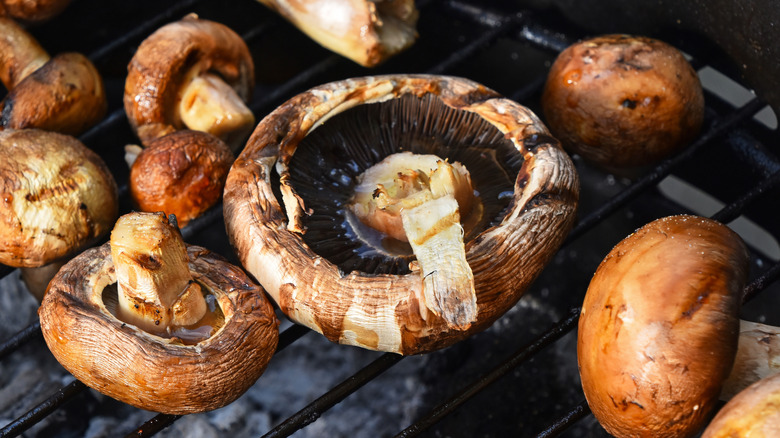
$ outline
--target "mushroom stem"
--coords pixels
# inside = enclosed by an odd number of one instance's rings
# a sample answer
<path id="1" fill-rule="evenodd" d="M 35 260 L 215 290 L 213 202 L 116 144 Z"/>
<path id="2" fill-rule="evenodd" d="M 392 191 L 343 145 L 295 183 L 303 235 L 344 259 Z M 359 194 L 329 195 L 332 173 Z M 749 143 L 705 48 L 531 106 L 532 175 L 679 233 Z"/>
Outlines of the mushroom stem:
<path id="1" fill-rule="evenodd" d="M 30 294 L 36 298 L 38 302 L 42 301 L 49 283 L 59 270 L 67 261 L 67 259 L 63 259 L 38 267 L 20 267 L 20 273 L 21 277 Z"/>
<path id="2" fill-rule="evenodd" d="M 0 17 L 0 81 L 10 90 L 25 78 L 48 62 L 50 58 L 49 54 L 44 50 L 34 38 L 13 20 L 6 18 Z"/>
<path id="3" fill-rule="evenodd" d="M 460 163 L 449 163 L 433 155 L 419 155 L 405 152 L 392 155 L 364 172 L 361 176 L 353 197 L 352 210 L 363 223 L 396 239 L 409 242 L 420 266 L 423 283 L 424 302 L 428 309 L 445 320 L 449 326 L 465 331 L 476 319 L 477 311 L 473 274 L 466 259 L 461 220 L 469 216 L 477 202 L 468 172 Z"/>
<path id="4" fill-rule="evenodd" d="M 741 320 L 737 354 L 731 373 L 724 383 L 720 397 L 723 401 L 728 401 L 738 393 L 755 382 L 764 378 L 780 372 L 780 328 L 763 324 Z"/>
<path id="5" fill-rule="evenodd" d="M 204 72 L 200 73 L 195 72 L 190 81 L 186 81 L 180 93 L 179 111 L 182 122 L 189 128 L 193 130 L 207 132 L 219 138 L 229 145 L 235 152 L 254 127 L 255 121 L 254 115 L 234 89 L 216 74 Z"/>
<path id="6" fill-rule="evenodd" d="M 174 328 L 195 324 L 206 314 L 207 306 L 199 285 L 195 283 L 189 271 L 186 247 L 178 230 L 162 213 L 136 213 L 123 216 L 118 220 L 111 234 L 111 254 L 116 273 L 119 305 L 117 311 L 118 318 L 151 333 L 161 335 L 171 332 Z"/>

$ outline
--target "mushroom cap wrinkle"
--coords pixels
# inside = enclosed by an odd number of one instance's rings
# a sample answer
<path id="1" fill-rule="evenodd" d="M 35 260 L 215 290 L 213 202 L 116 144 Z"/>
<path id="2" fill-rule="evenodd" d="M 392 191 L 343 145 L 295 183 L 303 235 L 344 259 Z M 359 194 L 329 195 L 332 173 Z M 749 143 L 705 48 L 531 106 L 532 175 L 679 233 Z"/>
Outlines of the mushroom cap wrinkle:
<path id="1" fill-rule="evenodd" d="M 188 245 L 189 267 L 195 281 L 213 294 L 224 316 L 224 324 L 211 337 L 194 345 L 186 345 L 150 334 L 115 317 L 107 305 L 106 290 L 117 281 L 110 254 L 110 243 L 89 249 L 66 264 L 52 281 L 39 310 L 42 331 L 47 345 L 59 362 L 80 381 L 106 395 L 139 408 L 170 414 L 183 414 L 207 411 L 227 405 L 246 391 L 262 374 L 275 350 L 278 340 L 278 320 L 262 289 L 251 281 L 242 270 L 226 262 L 223 258 L 200 247 Z"/>
<path id="2" fill-rule="evenodd" d="M 330 341 L 410 355 L 445 347 L 487 327 L 516 302 L 557 250 L 573 223 L 579 191 L 579 180 L 570 159 L 531 111 L 477 83 L 461 78 L 425 75 L 390 75 L 349 79 L 316 87 L 289 100 L 261 121 L 229 173 L 224 196 L 224 213 L 228 234 L 244 267 L 259 281 L 289 318 L 325 335 Z M 420 272 L 375 273 L 346 268 L 315 251 L 305 239 L 314 237 L 316 229 L 306 230 L 306 220 L 321 215 L 296 192 L 296 150 L 302 150 L 305 138 L 329 127 L 344 111 L 371 107 L 392 108 L 393 102 L 400 102 L 399 113 L 382 114 L 388 121 L 370 120 L 360 124 L 376 135 L 376 144 L 361 152 L 369 167 L 389 154 L 425 139 L 408 137 L 409 144 L 401 145 L 386 141 L 389 133 L 435 126 L 446 134 L 427 133 L 421 137 L 444 136 L 447 150 L 456 151 L 479 144 L 478 156 L 496 154 L 486 139 L 495 138 L 503 144 L 502 159 L 517 166 L 517 175 L 507 179 L 511 195 L 505 210 L 492 222 L 464 239 L 467 262 L 472 269 L 477 299 L 477 320 L 465 330 L 454 329 L 425 306 Z M 358 168 L 351 156 L 338 156 L 337 161 Z M 345 178 L 336 171 L 334 178 L 354 186 L 353 178 Z M 311 182 L 314 193 L 326 186 Z M 433 108 L 442 114 L 424 114 L 427 108 Z M 465 126 L 479 126 L 479 132 L 468 131 Z M 321 171 L 320 164 L 308 163 Z M 472 178 L 481 178 L 471 170 Z"/>
<path id="3" fill-rule="evenodd" d="M 142 42 L 129 64 L 124 93 L 124 107 L 131 125 L 144 145 L 156 138 L 183 128 L 181 117 L 177 111 L 182 85 L 192 76 L 193 70 L 215 73 L 239 95 L 246 103 L 251 96 L 254 85 L 254 64 L 247 45 L 239 35 L 223 24 L 198 18 L 191 14 L 181 20 L 163 26 Z"/>
<path id="4" fill-rule="evenodd" d="M 118 197 L 116 184 L 109 170 L 98 155 L 71 136 L 40 130 L 0 130 L 0 203 L 0 263 L 18 267 L 38 267 L 54 261 L 86 246 L 101 236 L 109 232 L 118 214 Z"/>

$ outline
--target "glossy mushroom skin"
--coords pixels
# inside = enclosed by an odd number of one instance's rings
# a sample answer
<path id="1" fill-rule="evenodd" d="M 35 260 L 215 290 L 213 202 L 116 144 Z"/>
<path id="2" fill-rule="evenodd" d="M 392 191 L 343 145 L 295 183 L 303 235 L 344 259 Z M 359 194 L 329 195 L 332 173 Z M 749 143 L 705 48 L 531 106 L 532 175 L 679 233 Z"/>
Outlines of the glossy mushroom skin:
<path id="1" fill-rule="evenodd" d="M 691 436 L 700 431 L 717 402 L 723 382 L 730 372 L 737 349 L 741 295 L 747 278 L 749 255 L 740 237 L 727 227 L 713 220 L 694 216 L 682 215 L 659 219 L 644 226 L 615 246 L 598 267 L 586 293 L 579 322 L 578 343 L 578 361 L 583 389 L 590 408 L 602 426 L 615 437 Z"/>
<path id="2" fill-rule="evenodd" d="M 156 139 L 143 149 L 131 168 L 130 177 L 130 193 L 133 200 L 142 211 L 153 212 L 163 211 L 167 214 L 174 214 L 182 227 L 212 206 L 221 198 L 226 178 L 234 157 L 228 146 L 218 138 L 204 132 L 183 130 Z"/>
<path id="3" fill-rule="evenodd" d="M 263 286 L 291 319 L 325 335 L 331 341 L 377 350 L 409 354 L 422 353 L 447 346 L 487 327 L 515 303 L 553 255 L 573 224 L 579 191 L 578 177 L 569 158 L 531 111 L 476 83 L 462 78 L 422 75 L 400 75 L 358 78 L 322 85 L 293 98 L 266 117 L 258 126 L 228 175 L 223 208 L 228 234 L 243 265 Z M 454 330 L 425 307 L 422 297 L 422 277 L 417 271 L 404 275 L 376 275 L 355 271 L 342 273 L 334 263 L 320 256 L 304 243 L 300 234 L 305 207 L 290 184 L 287 166 L 299 143 L 309 132 L 335 114 L 357 105 L 397 98 L 404 95 L 421 96 L 433 95 L 449 107 L 475 113 L 495 127 L 510 140 L 524 164 L 515 182 L 513 199 L 501 223 L 485 230 L 465 244 L 466 258 L 473 272 L 477 299 L 477 319 L 467 330 Z M 274 166 L 281 176 L 282 203 L 278 201 L 271 187 Z"/>
<path id="4" fill-rule="evenodd" d="M 62 53 L 50 59 L 48 55 L 27 32 L 10 20 L 0 17 L 0 32 L 6 33 L 0 39 L 0 78 L 10 91 L 0 103 L 0 129 L 21 129 L 34 128 L 74 135 L 80 134 L 103 118 L 107 109 L 106 95 L 101 75 L 89 59 L 78 53 Z"/>
<path id="5" fill-rule="evenodd" d="M 740 392 L 723 407 L 713 419 L 702 434 L 702 438 L 768 438 L 780 436 L 780 373 L 756 382 Z"/>
<path id="6" fill-rule="evenodd" d="M 130 124 L 145 146 L 155 139 L 185 127 L 177 110 L 179 103 L 179 92 L 192 68 L 215 73 L 231 87 L 245 103 L 250 99 L 254 85 L 254 65 L 249 49 L 239 35 L 226 26 L 216 22 L 200 19 L 192 14 L 183 19 L 163 26 L 142 42 L 129 64 L 124 93 L 124 106 Z"/>
<path id="7" fill-rule="evenodd" d="M 206 340 L 194 345 L 185 345 L 147 333 L 114 317 L 102 298 L 104 288 L 117 282 L 108 243 L 86 251 L 68 263 L 52 281 L 39 310 L 42 331 L 47 345 L 59 362 L 78 379 L 90 387 L 106 395 L 139 408 L 176 415 L 207 411 L 227 405 L 241 395 L 260 377 L 275 350 L 278 340 L 278 323 L 270 303 L 265 297 L 262 289 L 251 281 L 246 274 L 217 255 L 197 246 L 188 246 L 189 263 L 194 279 L 214 294 L 225 317 L 224 326 Z"/>
<path id="8" fill-rule="evenodd" d="M 559 55 L 550 69 L 542 98 L 542 104 L 545 120 L 554 136 L 560 140 L 566 149 L 605 169 L 619 172 L 651 165 L 679 151 L 690 143 L 700 130 L 704 112 L 704 97 L 697 74 L 679 51 L 666 43 L 651 38 L 623 35 L 606 35 L 582 41 L 567 48 Z"/>
<path id="9" fill-rule="evenodd" d="M 416 25 L 419 13 L 413 0 L 258 0 L 263 4 L 272 9 L 295 25 L 299 29 L 321 45 L 365 67 L 373 67 L 411 46 L 417 38 Z"/>
<path id="10" fill-rule="evenodd" d="M 71 253 L 110 231 L 118 212 L 118 198 L 116 184 L 108 168 L 98 156 L 75 138 L 57 133 L 38 130 L 8 130 L 0 132 L 0 219 L 0 262 L 11 266 L 22 267 L 39 267 Z"/>
<path id="11" fill-rule="evenodd" d="M 10 17 L 21 22 L 36 23 L 46 21 L 62 12 L 70 4 L 70 0 L 3 0 L 0 3 L 0 17 Z"/>

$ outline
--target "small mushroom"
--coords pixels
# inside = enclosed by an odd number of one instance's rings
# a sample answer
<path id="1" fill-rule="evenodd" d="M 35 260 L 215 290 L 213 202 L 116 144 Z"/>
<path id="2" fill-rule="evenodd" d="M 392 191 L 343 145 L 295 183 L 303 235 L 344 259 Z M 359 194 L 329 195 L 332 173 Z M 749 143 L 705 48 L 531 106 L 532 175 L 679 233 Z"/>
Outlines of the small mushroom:
<path id="1" fill-rule="evenodd" d="M 184 244 L 177 226 L 160 213 L 131 213 L 120 218 L 111 234 L 110 242 L 82 253 L 63 267 L 52 281 L 39 311 L 42 331 L 47 345 L 58 361 L 80 381 L 106 395 L 139 408 L 170 414 L 184 414 L 212 410 L 230 403 L 247 390 L 265 370 L 278 342 L 278 320 L 262 289 L 252 282 L 243 271 L 203 248 Z"/>
<path id="2" fill-rule="evenodd" d="M 33 37 L 11 19 L 0 17 L 0 79 L 9 91 L 0 104 L 0 129 L 13 129 L 36 128 L 72 135 L 78 135 L 102 119 L 107 109 L 106 94 L 101 76 L 89 59 L 78 53 L 61 53 L 52 58 L 43 50 Z"/>
<path id="3" fill-rule="evenodd" d="M 239 35 L 226 26 L 216 22 L 200 19 L 193 13 L 180 20 L 163 26 L 143 41 L 129 63 L 124 93 L 124 107 L 131 125 L 143 144 L 147 145 L 154 139 L 183 128 L 207 132 L 221 138 L 235 151 L 241 146 L 255 124 L 254 115 L 245 103 L 251 98 L 254 82 L 254 65 L 248 47 Z"/>
<path id="4" fill-rule="evenodd" d="M 90 245 L 110 230 L 118 213 L 118 198 L 116 184 L 110 172 L 99 156 L 71 136 L 40 130 L 0 130 L 0 203 L 0 263 L 25 269 L 41 267 L 60 260 Z M 44 289 L 33 286 L 28 282 L 29 289 L 40 301 Z M 40 280 L 45 288 L 49 277 Z"/>
<path id="5" fill-rule="evenodd" d="M 280 0 L 257 0 L 278 13 L 315 41 L 324 47 L 349 59 L 365 67 L 373 67 L 411 46 L 417 38 L 416 25 L 419 14 L 413 0 L 308 0 L 302 1 Z"/>
<path id="6" fill-rule="evenodd" d="M 582 41 L 569 47 L 558 56 L 550 70 L 542 98 L 543 113 L 551 131 L 562 143 L 566 149 L 607 170 L 624 173 L 653 164 L 681 150 L 696 137 L 702 124 L 704 111 L 704 100 L 702 88 L 696 72 L 677 49 L 661 41 L 644 37 L 624 35 L 605 35 Z"/>
<path id="7" fill-rule="evenodd" d="M 70 3 L 71 0 L 2 0 L 0 3 L 0 17 L 9 17 L 15 20 L 26 23 L 37 23 L 46 21 L 62 12 Z"/>
<path id="8" fill-rule="evenodd" d="M 740 392 L 723 407 L 713 419 L 702 434 L 702 438 L 767 438 L 780 436 L 780 375 L 775 375 L 761 380 L 757 382 Z"/>
<path id="9" fill-rule="evenodd" d="M 214 205 L 221 197 L 228 171 L 234 159 L 233 153 L 225 143 L 216 137 L 201 131 L 181 130 L 153 140 L 147 148 L 143 149 L 132 165 L 130 175 L 130 193 L 133 200 L 142 211 L 153 212 L 162 211 L 176 216 L 179 224 L 182 227 Z"/>
<path id="10" fill-rule="evenodd" d="M 323 85 L 292 98 L 261 121 L 229 172 L 222 205 L 228 234 L 244 267 L 258 280 L 290 318 L 324 335 L 333 342 L 411 355 L 447 346 L 487 327 L 514 304 L 556 251 L 573 223 L 580 186 L 571 161 L 531 111 L 474 82 L 459 78 L 423 75 L 392 75 L 350 79 Z"/>
<path id="11" fill-rule="evenodd" d="M 583 389 L 590 408 L 602 426 L 615 437 L 652 436 L 692 436 L 700 430 L 716 406 L 723 382 L 730 373 L 737 349 L 739 326 L 738 312 L 748 270 L 749 254 L 739 235 L 714 220 L 688 215 L 665 217 L 647 224 L 616 245 L 599 266 L 587 290 L 579 322 L 577 355 Z"/>

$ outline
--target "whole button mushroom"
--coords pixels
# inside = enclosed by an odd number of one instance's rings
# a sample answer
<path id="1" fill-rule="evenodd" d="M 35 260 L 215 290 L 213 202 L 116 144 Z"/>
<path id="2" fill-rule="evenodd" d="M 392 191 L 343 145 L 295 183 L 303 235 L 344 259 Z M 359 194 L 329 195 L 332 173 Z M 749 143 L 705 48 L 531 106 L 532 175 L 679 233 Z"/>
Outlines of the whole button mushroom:
<path id="1" fill-rule="evenodd" d="M 420 75 L 393 75 L 349 79 L 316 87 L 289 100 L 261 121 L 229 172 L 222 205 L 228 234 L 243 265 L 266 289 L 287 316 L 335 342 L 403 354 L 422 353 L 447 346 L 487 327 L 515 303 L 556 251 L 573 224 L 580 186 L 571 161 L 531 111 L 472 81 L 455 77 Z"/>
<path id="2" fill-rule="evenodd" d="M 254 115 L 245 103 L 251 98 L 254 82 L 254 65 L 248 48 L 240 36 L 224 25 L 190 14 L 181 20 L 163 26 L 143 41 L 129 63 L 124 93 L 124 107 L 131 125 L 145 146 L 159 137 L 184 128 L 207 132 L 221 138 L 235 151 L 241 146 L 255 124 Z"/>
<path id="3" fill-rule="evenodd" d="M 599 266 L 587 290 L 579 322 L 577 355 L 583 389 L 590 408 L 602 426 L 615 437 L 654 436 L 687 437 L 698 433 L 715 407 L 724 381 L 731 371 L 737 349 L 741 295 L 747 278 L 749 254 L 739 235 L 714 220 L 688 215 L 664 217 L 647 224 L 616 245 Z"/>
<path id="4" fill-rule="evenodd" d="M 411 46 L 417 38 L 416 25 L 419 13 L 413 0 L 396 0 L 382 1 L 360 0 L 308 0 L 302 1 L 280 0 L 260 0 L 258 1 L 281 15 L 322 46 L 351 60 L 365 67 L 373 67 Z"/>
<path id="5" fill-rule="evenodd" d="M 226 177 L 235 156 L 226 144 L 215 136 L 199 131 L 181 130 L 153 140 L 147 148 L 143 149 L 132 165 L 130 175 L 130 193 L 134 202 L 142 211 L 153 212 L 162 211 L 176 216 L 180 226 L 184 227 L 190 221 L 199 216 L 216 203 L 221 198 Z"/>
<path id="6" fill-rule="evenodd" d="M 40 46 L 34 38 L 11 19 L 0 17 L 0 79 L 9 91 L 0 104 L 0 130 L 34 128 L 59 132 L 71 135 L 78 135 L 102 119 L 107 109 L 106 94 L 101 76 L 89 59 L 78 53 L 61 53 L 52 58 Z"/>
<path id="7" fill-rule="evenodd" d="M 617 173 L 629 174 L 643 167 L 651 165 L 681 150 L 695 138 L 701 128 L 704 112 L 704 100 L 702 88 L 696 72 L 677 49 L 661 41 L 645 37 L 625 35 L 606 35 L 584 40 L 565 49 L 556 59 L 550 70 L 542 98 L 543 113 L 551 131 L 568 151 L 578 154 L 595 165 Z"/>
<path id="8" fill-rule="evenodd" d="M 36 23 L 45 21 L 60 13 L 69 5 L 71 0 L 2 0 L 0 3 L 0 17 L 9 17 L 20 22 L 31 23 Z"/>
<path id="9" fill-rule="evenodd" d="M 99 157 L 75 138 L 59 133 L 32 129 L 0 131 L 0 214 L 0 263 L 22 268 L 26 280 L 35 280 L 34 275 L 25 275 L 32 269 L 55 263 L 93 243 L 100 237 L 109 232 L 118 214 L 118 199 L 116 183 L 107 167 Z M 50 277 L 40 279 L 41 285 L 36 286 L 28 281 L 29 290 L 40 299 Z"/>
<path id="10" fill-rule="evenodd" d="M 761 380 L 757 382 L 740 392 L 723 407 L 713 419 L 702 434 L 702 438 L 767 438 L 780 436 L 780 375 L 775 375 Z"/>
<path id="11" fill-rule="evenodd" d="M 47 345 L 58 361 L 80 381 L 106 395 L 139 408 L 170 414 L 184 414 L 212 410 L 226 405 L 244 393 L 263 373 L 278 343 L 278 320 L 262 289 L 251 281 L 243 271 L 203 248 L 184 244 L 176 224 L 160 213 L 131 213 L 120 218 L 112 232 L 110 242 L 82 253 L 63 267 L 52 281 L 39 310 L 42 331 Z"/>

